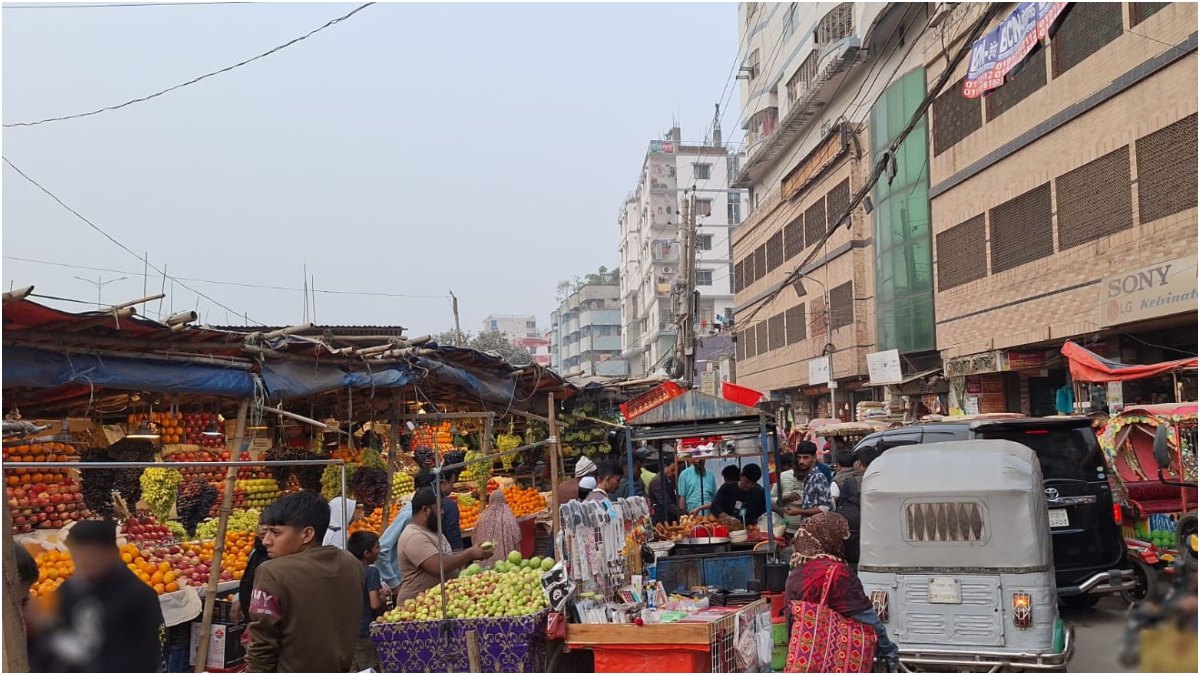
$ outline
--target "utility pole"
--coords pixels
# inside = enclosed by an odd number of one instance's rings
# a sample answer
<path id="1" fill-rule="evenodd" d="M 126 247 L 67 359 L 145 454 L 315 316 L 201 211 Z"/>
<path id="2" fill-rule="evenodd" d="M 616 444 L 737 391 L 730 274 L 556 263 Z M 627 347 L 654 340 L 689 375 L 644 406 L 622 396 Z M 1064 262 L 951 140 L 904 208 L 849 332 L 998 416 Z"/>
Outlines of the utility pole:
<path id="1" fill-rule="evenodd" d="M 449 292 L 452 302 L 452 308 L 455 326 L 455 347 L 462 347 L 462 334 L 461 330 L 457 297 L 455 295 L 452 290 Z"/>
<path id="2" fill-rule="evenodd" d="M 684 202 L 685 213 L 680 224 L 681 270 L 680 279 L 677 283 L 677 300 L 678 326 L 676 342 L 676 356 L 683 368 L 682 379 L 686 387 L 690 389 L 694 382 L 695 361 L 696 319 L 696 224 L 697 220 L 695 187 L 693 185 L 690 196 Z"/>

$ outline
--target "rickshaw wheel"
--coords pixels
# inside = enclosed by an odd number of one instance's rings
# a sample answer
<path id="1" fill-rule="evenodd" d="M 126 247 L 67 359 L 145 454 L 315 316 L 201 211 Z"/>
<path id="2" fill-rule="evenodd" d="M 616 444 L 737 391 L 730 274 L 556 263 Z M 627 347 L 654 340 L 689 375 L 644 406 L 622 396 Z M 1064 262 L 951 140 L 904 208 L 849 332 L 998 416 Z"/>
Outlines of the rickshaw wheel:
<path id="1" fill-rule="evenodd" d="M 1131 568 L 1134 574 L 1134 579 L 1137 585 L 1134 589 L 1122 591 L 1121 595 L 1127 602 L 1132 603 L 1148 599 L 1154 601 L 1159 600 L 1160 594 L 1157 569 L 1142 561 L 1131 559 Z"/>
<path id="2" fill-rule="evenodd" d="M 1177 549 L 1184 558 L 1185 563 L 1188 569 L 1193 571 L 1197 570 L 1197 552 L 1195 547 L 1197 535 L 1197 513 L 1189 513 L 1178 520 L 1176 526 L 1176 537 Z"/>

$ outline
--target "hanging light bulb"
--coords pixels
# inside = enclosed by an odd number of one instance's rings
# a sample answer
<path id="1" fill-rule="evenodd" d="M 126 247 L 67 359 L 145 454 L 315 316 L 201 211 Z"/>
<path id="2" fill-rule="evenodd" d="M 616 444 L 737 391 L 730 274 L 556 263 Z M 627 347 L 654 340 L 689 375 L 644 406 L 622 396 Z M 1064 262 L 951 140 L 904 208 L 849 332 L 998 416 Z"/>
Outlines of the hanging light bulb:
<path id="1" fill-rule="evenodd" d="M 127 435 L 126 438 L 137 439 L 144 439 L 153 440 L 160 439 L 161 435 L 149 421 L 143 421 L 135 431 Z"/>
<path id="2" fill-rule="evenodd" d="M 222 435 L 222 434 L 216 422 L 212 421 L 206 426 L 202 432 L 202 435 L 209 437 L 217 437 Z"/>
<path id="3" fill-rule="evenodd" d="M 54 436 L 53 441 L 57 443 L 68 444 L 73 443 L 74 438 L 69 429 L 69 421 L 67 417 L 61 419 L 61 430 Z"/>

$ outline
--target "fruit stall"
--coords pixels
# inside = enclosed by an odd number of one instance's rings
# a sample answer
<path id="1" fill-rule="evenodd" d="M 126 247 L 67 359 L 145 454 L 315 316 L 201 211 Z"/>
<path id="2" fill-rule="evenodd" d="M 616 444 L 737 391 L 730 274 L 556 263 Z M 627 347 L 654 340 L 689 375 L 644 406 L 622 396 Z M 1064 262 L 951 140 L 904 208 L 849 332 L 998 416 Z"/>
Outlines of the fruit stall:
<path id="1" fill-rule="evenodd" d="M 618 517 L 609 519 L 592 512 L 591 503 L 573 502 L 562 507 L 565 565 L 572 580 L 579 586 L 572 602 L 574 618 L 566 627 L 566 645 L 572 649 L 591 649 L 597 672 L 758 672 L 767 665 L 756 648 L 756 636 L 768 637 L 771 631 L 770 604 L 781 598 L 788 564 L 777 557 L 775 538 L 764 535 L 759 550 L 734 550 L 726 524 L 687 516 L 683 522 L 652 528 L 645 499 L 634 497 L 617 500 Z M 714 464 L 756 458 L 763 468 L 767 534 L 772 531 L 768 451 L 774 448 L 774 420 L 758 409 L 701 392 L 664 385 L 626 403 L 622 409 L 626 419 L 626 459 L 631 471 L 634 444 L 670 441 L 682 447 L 684 439 L 715 438 L 755 447 L 756 452 L 724 453 L 710 445 L 694 448 L 692 456 Z M 589 537 L 604 543 L 602 556 L 588 551 Z M 659 466 L 665 461 L 660 449 Z"/>
<path id="2" fill-rule="evenodd" d="M 283 493 L 304 489 L 329 495 L 352 494 L 364 505 L 364 517 L 352 527 L 382 530 L 400 509 L 422 464 L 442 465 L 451 450 L 480 461 L 455 489 L 468 530 L 486 500 L 489 485 L 502 489 L 525 519 L 547 512 L 544 497 L 493 470 L 489 450 L 507 443 L 526 453 L 544 452 L 547 442 L 525 443 L 511 432 L 491 435 L 493 419 L 545 422 L 554 398 L 569 396 L 572 388 L 557 375 L 533 366 L 515 367 L 492 355 L 402 337 L 400 330 L 375 327 L 217 329 L 190 327 L 187 311 L 164 323 L 138 316 L 135 309 L 144 299 L 97 312 L 67 313 L 28 300 L 29 287 L 4 296 L 4 474 L 11 524 L 4 538 L 33 552 L 41 574 L 32 591 L 43 603 L 74 570 L 62 542 L 69 525 L 87 517 L 118 520 L 121 554 L 131 571 L 159 593 L 169 618 L 196 613 L 196 602 L 177 599 L 203 596 L 201 651 L 214 621 L 228 620 L 217 599 L 233 588 L 245 567 L 258 511 Z M 482 409 L 475 424 L 450 420 L 456 414 Z"/>

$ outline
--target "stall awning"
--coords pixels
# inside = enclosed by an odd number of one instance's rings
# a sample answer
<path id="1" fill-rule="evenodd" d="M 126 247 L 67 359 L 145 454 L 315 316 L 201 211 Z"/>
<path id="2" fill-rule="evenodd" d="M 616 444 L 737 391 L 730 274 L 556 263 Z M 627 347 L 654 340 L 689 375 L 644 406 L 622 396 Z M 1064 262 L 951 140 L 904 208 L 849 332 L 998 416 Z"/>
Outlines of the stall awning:
<path id="1" fill-rule="evenodd" d="M 1101 383 L 1144 379 L 1184 369 L 1196 370 L 1198 361 L 1197 357 L 1176 360 L 1147 365 L 1123 364 L 1103 357 L 1071 341 L 1067 341 L 1060 352 L 1068 359 L 1072 379 L 1078 382 L 1090 382 Z"/>

